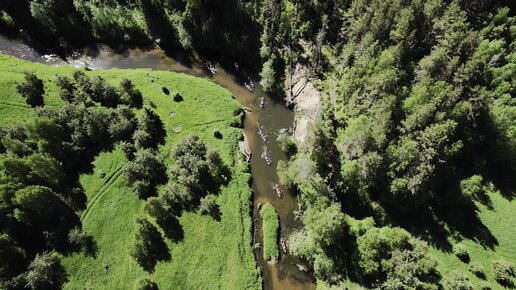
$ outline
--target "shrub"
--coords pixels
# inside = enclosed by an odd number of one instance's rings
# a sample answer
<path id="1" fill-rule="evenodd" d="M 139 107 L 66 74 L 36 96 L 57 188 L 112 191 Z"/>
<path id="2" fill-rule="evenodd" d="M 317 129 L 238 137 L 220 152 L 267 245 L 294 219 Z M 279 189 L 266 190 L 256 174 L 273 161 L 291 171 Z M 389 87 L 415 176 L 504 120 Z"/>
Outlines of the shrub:
<path id="1" fill-rule="evenodd" d="M 39 80 L 36 75 L 32 73 L 25 73 L 25 83 L 19 84 L 16 87 L 18 93 L 22 95 L 25 99 L 28 105 L 34 107 L 39 106 L 43 106 L 44 100 L 43 102 L 44 88 L 43 82 L 40 78 Z"/>
<path id="2" fill-rule="evenodd" d="M 173 96 L 173 100 L 176 102 L 180 102 L 184 100 L 184 98 L 178 93 L 177 93 Z"/>
<path id="3" fill-rule="evenodd" d="M 466 198 L 469 199 L 476 197 L 482 193 L 483 191 L 483 187 L 482 183 L 483 181 L 482 176 L 478 175 L 474 175 L 469 178 L 465 179 L 460 182 L 460 187 L 462 195 Z"/>
<path id="4" fill-rule="evenodd" d="M 74 245 L 81 246 L 86 242 L 87 237 L 85 233 L 78 227 L 74 227 L 76 228 L 71 229 L 69 233 L 68 232 L 68 237 L 69 243 Z"/>
<path id="5" fill-rule="evenodd" d="M 215 138 L 220 139 L 224 138 L 223 137 L 222 133 L 219 131 L 219 130 L 215 129 L 213 134 Z"/>
<path id="6" fill-rule="evenodd" d="M 218 211 L 218 206 L 215 201 L 215 196 L 210 194 L 202 198 L 201 198 L 199 206 L 199 212 L 203 215 L 213 215 L 217 213 Z"/>
<path id="7" fill-rule="evenodd" d="M 489 282 L 485 281 L 482 281 L 479 285 L 479 289 L 482 290 L 491 290 L 492 288 Z"/>
<path id="8" fill-rule="evenodd" d="M 208 192 L 215 193 L 218 191 L 220 185 L 224 183 L 229 174 L 220 157 L 217 153 L 208 149 L 203 141 L 197 137 L 198 136 L 193 135 L 186 138 L 172 150 L 171 155 L 175 162 L 171 169 L 171 175 L 176 181 L 178 185 L 182 187 L 189 196 L 181 201 L 185 202 L 184 206 L 191 209 L 196 208 L 201 198 L 205 196 Z"/>
<path id="9" fill-rule="evenodd" d="M 134 286 L 134 290 L 157 290 L 159 289 L 156 283 L 147 278 L 145 278 L 137 280 Z"/>
<path id="10" fill-rule="evenodd" d="M 447 278 L 445 283 L 448 289 L 455 290 L 473 290 L 473 286 L 472 285 L 469 281 L 467 277 L 466 277 L 461 273 L 457 271 L 454 271 L 451 276 Z"/>
<path id="11" fill-rule="evenodd" d="M 129 142 L 122 141 L 121 143 L 120 141 L 120 147 L 122 151 L 128 160 L 132 161 L 134 159 L 134 155 L 136 151 L 136 150 L 133 144 Z"/>
<path id="12" fill-rule="evenodd" d="M 103 106 L 110 107 L 116 107 L 120 102 L 120 96 L 115 88 L 109 84 L 102 78 L 102 77 L 98 76 L 93 78 L 92 85 L 92 91 L 90 95 L 89 95 L 91 99 L 102 104 Z"/>
<path id="13" fill-rule="evenodd" d="M 459 244 L 461 243 L 454 245 L 454 254 L 462 261 L 466 263 L 468 263 L 470 259 L 469 254 L 467 250 L 467 247 L 463 244 Z"/>
<path id="14" fill-rule="evenodd" d="M 510 285 L 513 284 L 512 279 L 515 275 L 514 268 L 512 263 L 503 259 L 498 260 L 494 261 L 493 262 L 492 264 L 494 272 L 496 281 L 497 281 L 502 284 L 506 285 Z"/>
<path id="15" fill-rule="evenodd" d="M 76 89 L 75 85 L 72 80 L 65 76 L 57 76 L 56 83 L 59 89 L 59 95 L 61 99 L 69 103 L 71 103 L 75 101 L 75 97 Z"/>
<path id="16" fill-rule="evenodd" d="M 278 134 L 277 141 L 279 145 L 283 152 L 285 152 L 288 156 L 292 156 L 296 154 L 297 152 L 297 145 L 294 138 L 288 134 L 288 130 L 286 129 L 281 129 Z"/>
<path id="17" fill-rule="evenodd" d="M 481 263 L 475 262 L 473 263 L 471 263 L 469 268 L 470 272 L 471 272 L 478 277 L 484 279 L 485 277 L 485 272 L 484 268 Z"/>

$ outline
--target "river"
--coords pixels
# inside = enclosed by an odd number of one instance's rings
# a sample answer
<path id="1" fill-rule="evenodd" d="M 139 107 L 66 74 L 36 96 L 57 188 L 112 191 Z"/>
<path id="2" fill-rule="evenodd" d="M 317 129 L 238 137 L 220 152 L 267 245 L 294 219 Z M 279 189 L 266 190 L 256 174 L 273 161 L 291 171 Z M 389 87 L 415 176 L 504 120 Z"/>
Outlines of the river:
<path id="1" fill-rule="evenodd" d="M 98 45 L 95 49 L 84 49 L 73 54 L 65 60 L 54 55 L 42 54 L 30 47 L 17 40 L 13 40 L 0 36 L 0 50 L 8 54 L 31 61 L 45 63 L 51 65 L 63 65 L 68 64 L 80 67 L 86 65 L 90 68 L 95 69 L 123 68 L 127 69 L 138 68 L 147 68 L 185 73 L 198 77 L 209 78 L 216 83 L 227 89 L 233 94 L 240 105 L 250 109 L 246 114 L 243 131 L 253 156 L 250 163 L 253 180 L 253 243 L 259 243 L 263 245 L 262 239 L 261 222 L 258 206 L 266 202 L 270 202 L 276 210 L 280 219 L 280 236 L 287 238 L 293 230 L 300 226 L 300 221 L 295 218 L 295 212 L 297 208 L 296 196 L 283 187 L 283 195 L 280 199 L 273 188 L 275 184 L 279 183 L 276 169 L 279 160 L 285 160 L 286 156 L 280 149 L 276 141 L 277 133 L 280 129 L 291 127 L 294 119 L 293 112 L 285 107 L 282 100 L 274 99 L 264 92 L 256 80 L 252 80 L 255 86 L 252 93 L 244 86 L 244 82 L 249 82 L 249 78 L 242 69 L 232 67 L 226 70 L 215 63 L 213 67 L 218 71 L 213 76 L 206 68 L 205 62 L 197 56 L 188 57 L 178 56 L 174 58 L 168 57 L 162 50 L 155 48 L 146 50 L 136 49 L 130 49 L 120 53 L 112 50 L 102 45 Z M 264 289 L 292 290 L 297 289 L 315 289 L 312 276 L 298 269 L 298 265 L 306 266 L 297 257 L 287 254 L 281 254 L 280 259 L 275 263 L 264 261 L 262 252 L 260 248 L 254 253 L 261 269 Z M 269 137 L 267 142 L 263 142 L 258 133 L 258 125 L 262 128 Z M 272 159 L 272 163 L 269 167 L 262 157 L 266 150 Z M 263 96 L 266 106 L 260 109 L 259 100 Z"/>

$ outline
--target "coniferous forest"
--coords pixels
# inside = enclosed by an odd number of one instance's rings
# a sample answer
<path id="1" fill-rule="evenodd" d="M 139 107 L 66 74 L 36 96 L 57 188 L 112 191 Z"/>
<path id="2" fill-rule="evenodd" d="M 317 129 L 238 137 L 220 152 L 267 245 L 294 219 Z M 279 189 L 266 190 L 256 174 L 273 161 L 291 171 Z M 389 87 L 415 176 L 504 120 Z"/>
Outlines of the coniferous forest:
<path id="1" fill-rule="evenodd" d="M 61 59 L 100 43 L 123 56 L 124 51 L 160 49 L 166 57 L 192 56 L 190 66 L 210 64 L 204 79 L 152 68 L 101 69 L 63 65 L 50 66 L 13 57 L 5 49 L 0 58 L 0 288 L 11 289 L 380 289 L 515 289 L 516 281 L 516 6 L 510 1 L 460 0 L 278 0 L 0 0 L 0 35 L 10 41 L 17 40 L 43 54 L 55 53 Z M 301 271 L 310 279 L 287 285 L 270 283 L 269 263 L 283 263 L 288 256 L 297 257 L 289 271 Z M 266 186 L 271 196 L 259 200 L 261 166 L 267 169 L 269 147 L 272 151 L 274 176 Z M 277 130 L 246 122 L 278 122 L 285 117 L 267 110 L 278 107 L 293 114 L 290 126 Z M 242 91 L 235 90 L 217 78 L 217 70 L 231 72 Z M 239 143 L 258 142 L 259 152 L 242 151 Z M 295 209 L 286 213 L 282 207 L 290 194 Z M 250 100 L 236 94 L 250 94 Z M 276 143 L 282 152 L 273 152 Z"/>

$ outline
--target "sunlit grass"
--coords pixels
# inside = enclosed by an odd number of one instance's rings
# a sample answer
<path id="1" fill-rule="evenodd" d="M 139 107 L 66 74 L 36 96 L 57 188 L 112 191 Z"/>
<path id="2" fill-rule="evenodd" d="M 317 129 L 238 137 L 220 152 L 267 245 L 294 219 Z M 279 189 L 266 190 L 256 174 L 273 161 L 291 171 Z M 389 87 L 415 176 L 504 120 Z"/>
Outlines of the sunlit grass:
<path id="1" fill-rule="evenodd" d="M 211 148 L 217 150 L 226 164 L 231 168 L 232 178 L 228 185 L 222 188 L 216 200 L 220 207 L 221 221 L 193 212 L 184 213 L 180 220 L 184 233 L 184 239 L 176 243 L 166 240 L 172 256 L 172 260 L 158 263 L 153 273 L 145 273 L 129 255 L 133 245 L 135 230 L 134 223 L 136 216 L 143 213 L 143 203 L 126 183 L 120 170 L 126 161 L 120 150 L 102 153 L 95 159 L 93 172 L 81 175 L 80 180 L 88 198 L 87 209 L 80 214 L 85 232 L 93 237 L 98 247 L 96 258 L 79 253 L 63 257 L 62 261 L 69 275 L 65 289 L 131 289 L 139 278 L 148 277 L 157 283 L 160 289 L 257 289 L 261 287 L 261 280 L 251 247 L 251 191 L 249 187 L 250 174 L 237 151 L 237 142 L 241 135 L 240 130 L 229 126 L 239 108 L 228 91 L 209 81 L 182 74 L 145 69 L 131 70 L 104 70 L 84 71 L 89 76 L 100 75 L 116 87 L 124 77 L 130 79 L 143 94 L 145 106 L 154 108 L 163 121 L 168 135 L 166 144 L 160 148 L 159 156 L 168 166 L 171 162 L 169 154 L 173 146 L 189 134 L 196 134 Z M 30 119 L 34 115 L 33 111 L 16 92 L 15 85 L 23 80 L 23 72 L 28 71 L 34 73 L 45 82 L 45 106 L 62 106 L 55 81 L 58 74 L 71 76 L 76 69 L 72 67 L 52 67 L 20 60 L 0 53 L 0 125 L 4 126 Z M 173 102 L 172 95 L 179 92 L 185 99 L 181 102 Z M 213 136 L 214 129 L 220 131 L 224 138 L 218 139 Z M 179 124 L 182 129 L 179 134 L 172 131 Z M 168 96 L 162 91 L 163 86 L 171 92 Z M 169 116 L 172 111 L 176 113 L 174 117 Z"/>

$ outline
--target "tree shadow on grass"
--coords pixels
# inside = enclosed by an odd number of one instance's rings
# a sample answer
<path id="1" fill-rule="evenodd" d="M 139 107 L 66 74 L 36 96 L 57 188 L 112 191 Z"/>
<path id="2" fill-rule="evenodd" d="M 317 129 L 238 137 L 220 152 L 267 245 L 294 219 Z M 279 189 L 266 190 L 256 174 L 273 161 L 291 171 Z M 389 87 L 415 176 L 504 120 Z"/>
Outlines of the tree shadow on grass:
<path id="1" fill-rule="evenodd" d="M 140 254 L 136 258 L 136 260 L 141 267 L 146 271 L 152 273 L 154 270 L 157 263 L 161 261 L 168 261 L 172 258 L 168 247 L 164 241 L 162 236 L 156 231 L 154 234 L 142 243 L 136 245 L 137 253 L 139 250 Z"/>
<path id="2" fill-rule="evenodd" d="M 444 220 L 450 229 L 450 231 L 459 233 L 462 237 L 473 240 L 484 247 L 492 250 L 498 245 L 498 241 L 488 228 L 483 224 L 473 206 L 462 205 L 464 206 L 459 206 L 444 208 L 435 211 L 437 216 L 441 219 Z"/>
<path id="3" fill-rule="evenodd" d="M 163 231 L 166 237 L 170 239 L 171 241 L 176 242 L 182 241 L 184 237 L 184 231 L 177 217 L 169 213 L 168 213 L 161 218 L 156 220 L 156 221 L 160 227 Z"/>
<path id="4" fill-rule="evenodd" d="M 389 213 L 389 216 L 394 224 L 401 226 L 412 234 L 419 237 L 424 240 L 446 252 L 451 252 L 452 246 L 448 240 L 448 238 L 451 233 L 447 230 L 446 223 L 438 218 L 430 207 L 424 207 L 422 208 L 416 209 L 409 211 L 400 211 L 396 209 L 392 209 Z"/>
<path id="5" fill-rule="evenodd" d="M 91 257 L 96 258 L 97 256 L 98 251 L 98 247 L 97 243 L 93 238 L 92 236 L 87 236 L 85 242 L 84 247 L 83 251 L 84 250 L 85 255 Z"/>

